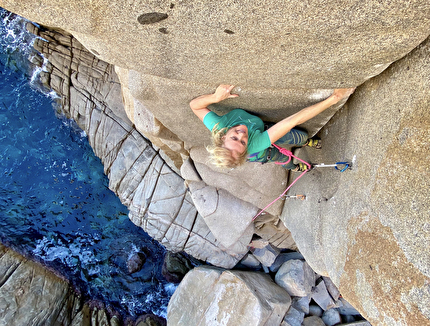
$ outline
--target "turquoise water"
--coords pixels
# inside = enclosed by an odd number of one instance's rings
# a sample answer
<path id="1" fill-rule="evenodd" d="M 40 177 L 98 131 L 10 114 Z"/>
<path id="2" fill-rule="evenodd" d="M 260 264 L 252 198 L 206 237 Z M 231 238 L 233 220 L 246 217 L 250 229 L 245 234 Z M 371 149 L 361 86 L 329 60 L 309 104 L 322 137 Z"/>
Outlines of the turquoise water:
<path id="1" fill-rule="evenodd" d="M 34 258 L 55 269 L 72 281 L 88 297 L 99 299 L 124 313 L 135 315 L 152 312 L 165 317 L 167 303 L 175 286 L 167 283 L 161 275 L 161 265 L 165 249 L 128 220 L 128 210 L 108 188 L 108 179 L 103 173 L 102 163 L 94 154 L 84 133 L 73 122 L 55 114 L 55 94 L 44 94 L 29 83 L 33 73 L 29 69 L 26 58 L 31 52 L 32 36 L 23 31 L 24 21 L 1 10 L 0 44 L 0 238 L 2 242 Z M 144 253 L 146 260 L 141 270 L 129 275 L 126 265 L 127 257 L 136 252 Z"/>

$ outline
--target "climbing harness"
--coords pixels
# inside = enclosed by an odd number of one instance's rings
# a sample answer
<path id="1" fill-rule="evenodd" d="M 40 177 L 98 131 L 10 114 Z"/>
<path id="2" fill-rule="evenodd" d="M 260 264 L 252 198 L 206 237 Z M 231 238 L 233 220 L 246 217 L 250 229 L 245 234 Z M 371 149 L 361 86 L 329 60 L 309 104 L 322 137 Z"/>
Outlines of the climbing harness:
<path id="1" fill-rule="evenodd" d="M 252 221 L 253 221 L 264 212 L 272 205 L 278 200 L 285 196 L 287 198 L 299 198 L 303 200 L 307 197 L 303 195 L 291 196 L 287 196 L 285 195 L 292 186 L 307 172 L 314 168 L 327 167 L 335 167 L 335 169 L 341 171 L 339 172 L 343 172 L 352 166 L 349 162 L 339 162 L 332 164 L 327 165 L 323 163 L 315 165 L 311 165 L 311 164 L 301 159 L 296 156 L 290 151 L 275 144 L 272 144 L 272 146 L 278 149 L 280 153 L 284 155 L 289 157 L 288 162 L 275 162 L 275 164 L 282 165 L 288 164 L 292 158 L 295 158 L 303 163 L 307 165 L 308 169 L 304 170 L 286 189 L 285 191 L 253 217 Z"/>

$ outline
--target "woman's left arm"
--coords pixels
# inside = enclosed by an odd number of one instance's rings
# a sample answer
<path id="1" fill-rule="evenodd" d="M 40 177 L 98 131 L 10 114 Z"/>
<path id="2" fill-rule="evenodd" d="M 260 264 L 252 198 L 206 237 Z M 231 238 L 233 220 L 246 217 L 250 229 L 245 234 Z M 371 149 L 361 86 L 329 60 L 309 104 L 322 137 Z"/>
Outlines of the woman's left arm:
<path id="1" fill-rule="evenodd" d="M 344 89 L 335 89 L 333 94 L 328 98 L 322 101 L 311 106 L 307 107 L 296 113 L 282 120 L 274 125 L 268 129 L 268 132 L 271 143 L 275 142 L 287 133 L 294 127 L 303 123 L 309 120 L 338 102 L 352 94 L 356 88 L 346 88 Z"/>

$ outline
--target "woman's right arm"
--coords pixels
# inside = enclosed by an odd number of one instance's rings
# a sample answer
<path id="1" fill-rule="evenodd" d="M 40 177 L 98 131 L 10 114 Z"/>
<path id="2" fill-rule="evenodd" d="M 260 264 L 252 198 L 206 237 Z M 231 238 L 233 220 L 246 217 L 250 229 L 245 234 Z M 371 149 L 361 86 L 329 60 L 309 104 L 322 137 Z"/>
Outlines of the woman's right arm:
<path id="1" fill-rule="evenodd" d="M 217 103 L 228 98 L 234 98 L 240 96 L 236 94 L 231 94 L 231 91 L 234 87 L 234 85 L 219 85 L 216 90 L 215 93 L 202 95 L 194 99 L 190 103 L 190 107 L 196 116 L 202 121 L 206 114 L 211 111 L 207 108 L 211 104 Z"/>
<path id="2" fill-rule="evenodd" d="M 303 109 L 296 113 L 282 120 L 274 125 L 268 129 L 268 132 L 271 143 L 275 142 L 291 130 L 292 128 L 305 122 L 316 116 L 341 100 L 349 96 L 354 92 L 355 88 L 348 88 L 346 89 L 335 89 L 333 94 L 328 98 L 320 102 Z"/>

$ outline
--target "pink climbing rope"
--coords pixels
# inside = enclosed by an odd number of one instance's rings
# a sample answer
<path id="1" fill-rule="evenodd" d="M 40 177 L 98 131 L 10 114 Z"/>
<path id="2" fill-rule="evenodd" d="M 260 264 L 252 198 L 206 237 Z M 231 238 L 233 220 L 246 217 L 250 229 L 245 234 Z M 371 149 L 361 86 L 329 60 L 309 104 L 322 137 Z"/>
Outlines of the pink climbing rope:
<path id="1" fill-rule="evenodd" d="M 257 214 L 253 217 L 252 222 L 278 200 L 282 198 L 293 185 L 307 172 L 311 169 L 311 165 L 303 160 L 295 156 L 294 156 L 292 152 L 284 148 L 282 148 L 275 144 L 271 144 L 276 148 L 284 155 L 289 157 L 288 161 L 286 162 L 275 162 L 275 164 L 284 165 L 289 163 L 293 157 L 297 159 L 308 166 L 308 169 L 304 171 L 288 186 L 284 192 L 269 204 L 265 207 Z"/>

